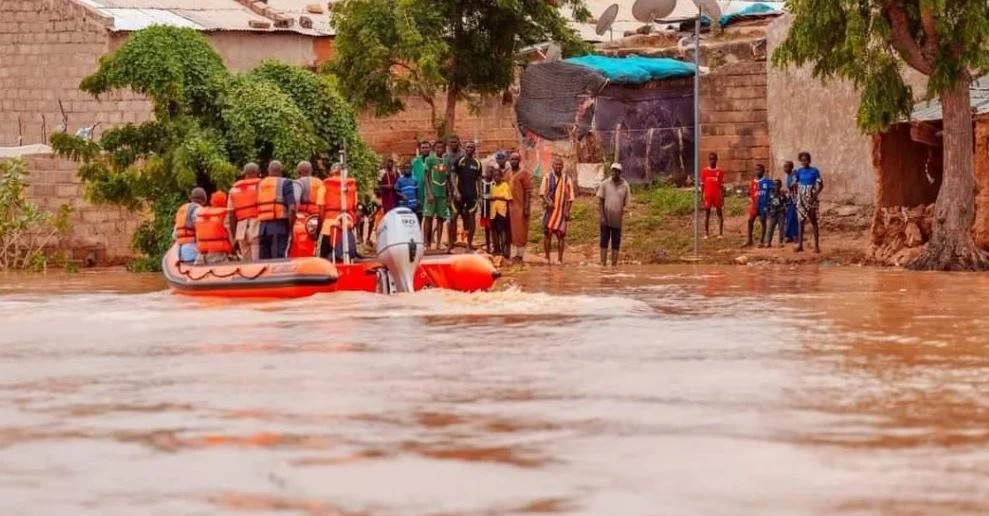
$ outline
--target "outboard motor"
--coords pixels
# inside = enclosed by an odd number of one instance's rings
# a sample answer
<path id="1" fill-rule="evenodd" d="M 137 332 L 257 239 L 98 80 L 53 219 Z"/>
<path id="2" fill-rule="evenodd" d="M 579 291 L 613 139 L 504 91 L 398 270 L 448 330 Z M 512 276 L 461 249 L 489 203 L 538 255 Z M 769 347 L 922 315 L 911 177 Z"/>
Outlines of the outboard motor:
<path id="1" fill-rule="evenodd" d="M 413 292 L 415 274 L 425 250 L 423 236 L 418 219 L 414 212 L 405 207 L 398 207 L 385 214 L 378 229 L 376 244 L 377 259 L 386 269 L 379 273 L 379 291 L 383 293 L 402 292 Z"/>

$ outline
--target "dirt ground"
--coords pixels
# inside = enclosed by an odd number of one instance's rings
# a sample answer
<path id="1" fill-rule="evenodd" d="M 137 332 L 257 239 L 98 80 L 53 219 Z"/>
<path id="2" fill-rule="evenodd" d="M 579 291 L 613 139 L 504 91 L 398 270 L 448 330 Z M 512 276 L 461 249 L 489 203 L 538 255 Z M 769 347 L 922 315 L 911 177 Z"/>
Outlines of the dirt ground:
<path id="1" fill-rule="evenodd" d="M 792 243 L 779 248 L 777 243 L 771 248 L 744 248 L 747 230 L 746 199 L 729 198 L 726 205 L 724 238 L 717 238 L 717 218 L 712 212 L 711 221 L 712 238 L 701 240 L 699 257 L 693 257 L 693 234 L 692 197 L 687 190 L 667 190 L 638 191 L 625 223 L 620 262 L 626 264 L 697 263 L 742 265 L 760 263 L 857 265 L 866 263 L 866 253 L 872 210 L 847 206 L 825 206 L 823 210 L 820 254 L 814 253 L 812 241 L 805 242 L 805 251 L 797 254 Z M 568 265 L 592 265 L 599 261 L 597 200 L 591 195 L 581 195 L 576 201 L 563 262 Z M 539 221 L 533 220 L 526 263 L 546 265 Z M 551 256 L 551 264 L 557 264 L 555 244 Z M 756 222 L 755 237 L 758 244 L 760 225 Z M 538 219 L 541 210 L 534 210 L 534 219 Z M 703 236 L 703 212 L 701 230 Z"/>

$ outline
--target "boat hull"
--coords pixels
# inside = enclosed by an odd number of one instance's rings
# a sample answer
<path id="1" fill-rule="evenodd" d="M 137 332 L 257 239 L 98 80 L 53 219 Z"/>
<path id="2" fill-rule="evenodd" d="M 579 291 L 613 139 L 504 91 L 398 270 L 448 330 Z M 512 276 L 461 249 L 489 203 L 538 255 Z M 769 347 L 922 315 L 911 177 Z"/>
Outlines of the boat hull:
<path id="1" fill-rule="evenodd" d="M 189 296 L 240 298 L 298 298 L 326 292 L 347 291 L 377 292 L 377 280 L 375 271 L 382 266 L 374 259 L 359 260 L 350 264 L 334 264 L 322 258 L 307 257 L 255 262 L 231 262 L 214 265 L 195 265 L 179 263 L 177 247 L 172 247 L 163 260 L 163 273 L 170 288 L 176 293 Z M 486 291 L 493 287 L 500 274 L 490 261 L 483 256 L 474 254 L 427 255 L 420 263 L 414 279 L 415 289 L 437 288 L 467 292 Z"/>
<path id="2" fill-rule="evenodd" d="M 238 298 L 294 298 L 305 297 L 320 293 L 335 291 L 338 274 L 336 267 L 331 263 L 323 259 L 311 257 L 259 262 L 231 262 L 213 265 L 199 265 L 183 264 L 179 262 L 177 248 L 173 247 L 163 259 L 163 273 L 170 288 L 181 295 L 194 296 Z"/>

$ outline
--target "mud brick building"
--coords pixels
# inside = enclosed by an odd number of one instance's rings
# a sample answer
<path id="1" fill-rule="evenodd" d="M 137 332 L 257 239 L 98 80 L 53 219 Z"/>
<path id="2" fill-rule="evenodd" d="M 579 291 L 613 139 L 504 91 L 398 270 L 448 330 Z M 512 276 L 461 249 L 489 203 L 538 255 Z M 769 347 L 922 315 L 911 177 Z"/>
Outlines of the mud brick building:
<path id="1" fill-rule="evenodd" d="M 120 261 L 132 255 L 130 240 L 138 215 L 106 207 L 94 207 L 82 200 L 82 187 L 69 163 L 44 154 L 47 136 L 64 125 L 69 132 L 96 125 L 96 135 L 108 127 L 126 123 L 141 123 L 152 116 L 148 101 L 125 91 L 106 95 L 98 100 L 78 90 L 81 79 L 95 71 L 100 57 L 118 48 L 132 32 L 157 23 L 199 29 L 223 58 L 227 66 L 234 71 L 247 71 L 266 59 L 276 59 L 300 66 L 315 67 L 332 57 L 332 35 L 327 4 L 308 0 L 17 0 L 0 0 L 0 149 L 4 157 L 24 156 L 31 173 L 31 197 L 44 206 L 56 207 L 66 202 L 74 205 L 73 232 L 65 243 L 81 260 L 94 255 L 99 263 Z M 412 139 L 433 134 L 429 108 L 422 100 L 410 99 L 406 111 L 392 118 L 361 117 L 360 130 L 379 154 L 408 154 L 413 148 Z M 495 98 L 485 104 L 479 114 L 471 113 L 466 106 L 459 106 L 457 131 L 464 136 L 480 135 L 484 149 L 515 145 L 512 111 Z"/>

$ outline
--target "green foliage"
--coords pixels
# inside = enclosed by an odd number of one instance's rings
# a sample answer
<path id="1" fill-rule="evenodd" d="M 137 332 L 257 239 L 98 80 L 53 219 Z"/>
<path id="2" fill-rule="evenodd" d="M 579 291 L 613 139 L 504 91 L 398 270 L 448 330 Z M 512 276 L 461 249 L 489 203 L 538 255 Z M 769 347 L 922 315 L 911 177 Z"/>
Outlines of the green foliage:
<path id="1" fill-rule="evenodd" d="M 87 196 L 91 201 L 123 206 L 135 210 L 146 209 L 151 217 L 135 234 L 134 247 L 148 257 L 133 267 L 155 270 L 170 244 L 175 212 L 193 187 L 200 186 L 210 192 L 231 187 L 240 166 L 252 160 L 263 164 L 277 158 L 291 170 L 297 161 L 310 160 L 317 164 L 335 159 L 337 150 L 346 143 L 350 159 L 350 172 L 360 181 L 367 184 L 377 167 L 377 158 L 358 134 L 355 114 L 333 82 L 310 71 L 276 62 L 267 62 L 247 74 L 233 75 L 224 67 L 221 59 L 201 34 L 193 30 L 157 26 L 136 32 L 115 53 L 102 58 L 98 71 L 82 80 L 80 88 L 96 96 L 118 89 L 128 89 L 146 95 L 154 105 L 155 120 L 139 124 L 128 124 L 107 130 L 97 143 L 62 133 L 51 135 L 51 145 L 59 154 L 80 162 L 79 176 L 87 183 Z"/>
<path id="2" fill-rule="evenodd" d="M 874 132 L 883 130 L 910 113 L 913 101 L 913 92 L 903 79 L 902 68 L 905 63 L 928 77 L 927 98 L 936 97 L 972 72 L 979 73 L 989 68 L 989 11 L 984 0 L 786 0 L 786 7 L 794 19 L 788 38 L 774 52 L 772 59 L 775 66 L 811 64 L 815 78 L 823 79 L 837 78 L 851 80 L 862 95 L 857 124 L 865 131 Z"/>
<path id="3" fill-rule="evenodd" d="M 198 115 L 216 115 L 214 100 L 223 92 L 223 83 L 228 75 L 221 58 L 196 30 L 162 26 L 153 26 L 137 32 L 115 53 L 102 58 L 97 72 L 83 79 L 80 89 L 96 96 L 115 90 L 128 89 L 146 96 L 152 100 L 158 120 L 183 114 Z"/>
<path id="4" fill-rule="evenodd" d="M 462 100 L 472 94 L 494 94 L 505 90 L 512 84 L 519 49 L 551 40 L 559 42 L 567 55 L 588 51 L 587 47 L 571 29 L 557 8 L 545 0 L 344 0 L 335 3 L 332 21 L 336 34 L 334 43 L 337 57 L 329 66 L 354 105 L 372 109 L 380 117 L 403 110 L 402 95 L 413 95 L 422 99 L 433 108 L 434 125 L 438 134 L 444 133 L 443 118 L 436 115 L 436 95 L 444 90 Z M 579 20 L 589 17 L 582 0 L 561 0 L 561 4 L 571 9 Z"/>
<path id="5" fill-rule="evenodd" d="M 46 269 L 52 257 L 48 253 L 50 247 L 58 237 L 63 236 L 69 231 L 70 205 L 62 205 L 54 212 L 45 211 L 28 201 L 26 195 L 26 180 L 28 173 L 23 163 L 19 160 L 0 162 L 0 270 L 24 270 L 41 271 Z"/>

